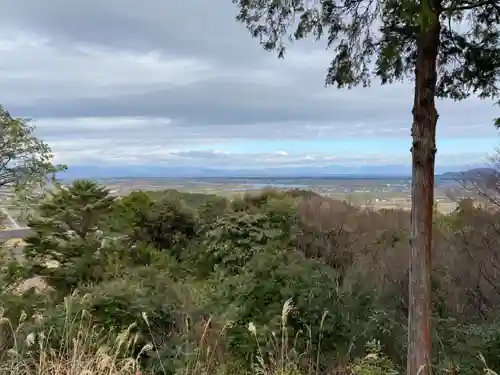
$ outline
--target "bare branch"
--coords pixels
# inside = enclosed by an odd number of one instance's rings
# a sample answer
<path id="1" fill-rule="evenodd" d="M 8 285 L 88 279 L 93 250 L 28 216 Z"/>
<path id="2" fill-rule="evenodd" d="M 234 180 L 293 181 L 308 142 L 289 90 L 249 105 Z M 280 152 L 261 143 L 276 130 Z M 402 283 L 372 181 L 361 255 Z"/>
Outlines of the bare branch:
<path id="1" fill-rule="evenodd" d="M 491 0 L 483 0 L 485 1 L 480 1 L 473 3 L 469 3 L 464 5 L 458 6 L 454 6 L 447 8 L 443 8 L 442 11 L 447 12 L 454 12 L 477 9 L 484 6 L 489 5 L 496 7 L 499 7 L 500 5 L 498 2 Z"/>

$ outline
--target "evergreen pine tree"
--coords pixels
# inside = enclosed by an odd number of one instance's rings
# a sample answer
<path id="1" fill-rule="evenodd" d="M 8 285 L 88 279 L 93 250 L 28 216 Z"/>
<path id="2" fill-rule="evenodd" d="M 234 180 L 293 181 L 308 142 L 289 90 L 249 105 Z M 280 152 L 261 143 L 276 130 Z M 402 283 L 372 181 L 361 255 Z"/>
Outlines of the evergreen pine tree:
<path id="1" fill-rule="evenodd" d="M 34 273 L 47 277 L 48 282 L 59 290 L 69 290 L 81 283 L 99 280 L 102 276 L 103 256 L 103 227 L 107 220 L 107 215 L 111 212 L 114 202 L 114 197 L 110 196 L 108 190 L 90 181 L 78 180 L 68 187 L 57 185 L 55 191 L 51 192 L 45 201 L 39 206 L 38 211 L 28 224 L 36 234 L 26 239 L 24 252 L 26 257 L 32 264 Z"/>

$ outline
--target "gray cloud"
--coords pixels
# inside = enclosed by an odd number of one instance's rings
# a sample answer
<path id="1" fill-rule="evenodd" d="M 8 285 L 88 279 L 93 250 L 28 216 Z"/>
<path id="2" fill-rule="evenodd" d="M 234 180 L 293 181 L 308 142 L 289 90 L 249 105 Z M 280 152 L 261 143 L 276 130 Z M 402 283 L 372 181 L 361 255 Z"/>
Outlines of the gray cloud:
<path id="1" fill-rule="evenodd" d="M 114 48 L 146 52 L 153 50 L 158 50 L 168 54 L 180 56 L 193 56 L 222 61 L 232 60 L 251 63 L 265 55 L 257 53 L 260 47 L 255 43 L 242 43 L 248 36 L 246 30 L 235 22 L 236 8 L 230 1 L 218 0 L 209 2 L 201 0 L 179 1 L 152 0 L 147 2 L 136 0 L 90 0 L 83 2 L 69 2 L 62 0 L 49 0 L 32 4 L 10 0 L 6 0 L 5 9 L 10 10 L 3 17 L 4 26 L 23 27 L 44 35 L 49 35 L 58 43 L 73 45 L 75 43 L 90 43 Z"/>
<path id="2" fill-rule="evenodd" d="M 237 139 L 313 139 L 351 137 L 408 137 L 411 120 L 412 86 L 407 84 L 340 91 L 323 86 L 325 69 L 331 56 L 323 45 L 307 42 L 294 45 L 283 61 L 264 51 L 234 19 L 237 10 L 230 0 L 206 1 L 202 0 L 164 1 L 119 0 L 72 2 L 57 0 L 30 3 L 12 0 L 4 0 L 4 8 L 9 10 L 0 14 L 0 93 L 3 103 L 12 113 L 35 118 L 39 134 L 50 143 L 63 160 L 87 162 L 96 159 L 113 162 L 149 158 L 180 163 L 184 160 L 195 161 L 194 154 L 216 163 L 209 155 L 231 163 L 244 163 L 245 155 L 203 154 L 210 151 L 197 149 Z M 499 114 L 492 103 L 472 99 L 458 104 L 450 101 L 437 103 L 440 116 L 439 137 L 492 137 L 496 135 L 490 120 Z M 273 154 L 271 159 L 286 164 L 296 156 L 279 157 Z M 300 160 L 318 163 L 318 158 L 298 154 Z M 338 154 L 322 157 L 328 162 Z"/>
<path id="3" fill-rule="evenodd" d="M 166 118 L 130 117 L 108 117 L 104 118 L 51 118 L 34 121 L 38 134 L 44 139 L 48 139 L 53 142 L 68 139 L 68 133 L 72 138 L 85 139 L 90 141 L 109 140 L 112 145 L 123 144 L 160 144 L 166 147 L 185 145 L 209 145 L 213 143 L 228 142 L 232 140 L 244 140 L 250 138 L 256 140 L 301 140 L 305 138 L 312 140 L 359 137 L 369 138 L 376 137 L 390 138 L 395 137 L 408 137 L 409 145 L 410 125 L 400 120 L 384 121 L 374 121 L 351 120 L 334 122 L 320 121 L 299 121 L 230 125 L 211 125 L 187 123 Z M 470 122 L 465 118 L 457 125 L 444 122 L 440 125 L 439 132 L 442 137 L 470 137 L 472 132 L 475 137 L 481 136 L 485 137 L 489 135 L 491 129 L 481 124 Z"/>

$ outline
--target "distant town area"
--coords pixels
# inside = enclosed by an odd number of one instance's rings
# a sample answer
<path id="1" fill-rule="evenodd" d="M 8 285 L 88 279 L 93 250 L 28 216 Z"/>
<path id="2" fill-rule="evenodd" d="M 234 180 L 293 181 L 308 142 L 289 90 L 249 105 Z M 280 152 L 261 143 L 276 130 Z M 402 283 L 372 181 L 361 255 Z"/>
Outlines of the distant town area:
<path id="1" fill-rule="evenodd" d="M 298 178 L 241 178 L 200 178 L 186 179 L 164 178 L 130 178 L 100 179 L 100 183 L 109 187 L 112 194 L 120 196 L 126 195 L 135 190 L 158 190 L 173 189 L 186 192 L 197 193 L 214 194 L 229 197 L 251 192 L 255 192 L 267 187 L 278 189 L 300 189 L 312 191 L 323 196 L 349 201 L 358 206 L 375 209 L 400 209 L 409 210 L 411 206 L 411 182 L 409 178 Z M 438 210 L 443 213 L 453 212 L 457 204 L 447 196 L 447 192 L 455 183 L 448 179 L 436 179 L 435 196 Z"/>

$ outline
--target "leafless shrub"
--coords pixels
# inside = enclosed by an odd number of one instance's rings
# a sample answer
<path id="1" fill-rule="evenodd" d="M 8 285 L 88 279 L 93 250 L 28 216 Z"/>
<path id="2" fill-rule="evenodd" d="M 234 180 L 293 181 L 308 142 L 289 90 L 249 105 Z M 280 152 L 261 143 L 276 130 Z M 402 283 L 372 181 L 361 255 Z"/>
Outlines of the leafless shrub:
<path id="1" fill-rule="evenodd" d="M 346 282 L 353 283 L 364 283 L 367 288 L 391 294 L 400 296 L 404 300 L 407 293 L 408 255 L 408 236 L 410 217 L 408 212 L 401 210 L 383 210 L 377 211 L 359 208 L 346 202 L 320 197 L 314 197 L 302 201 L 298 209 L 302 230 L 297 239 L 297 247 L 308 257 L 322 259 L 328 264 L 336 269 Z"/>
<path id="2" fill-rule="evenodd" d="M 394 302 L 394 296 L 398 296 L 400 308 L 405 309 L 408 293 L 408 264 L 410 217 L 409 212 L 401 210 L 384 210 L 376 211 L 358 208 L 348 203 L 321 197 L 315 197 L 302 200 L 298 209 L 302 229 L 297 239 L 297 247 L 308 257 L 322 259 L 337 270 L 346 282 L 361 283 L 366 287 L 379 292 L 381 298 L 388 298 L 388 302 Z M 441 215 L 436 218 L 433 249 L 433 281 L 435 303 L 465 320 L 482 319 L 491 315 L 492 307 L 500 304 L 500 221 L 500 211 L 479 208 L 467 200 L 459 204 L 457 211 L 449 215 Z"/>
<path id="3" fill-rule="evenodd" d="M 456 187 L 448 189 L 447 194 L 448 198 L 458 203 L 459 202 L 466 199 L 472 199 L 476 205 L 489 210 L 498 210 L 500 207 L 500 148 L 497 148 L 495 153 L 488 158 L 489 163 L 489 167 L 472 169 L 471 170 L 459 173 L 455 177 Z"/>

